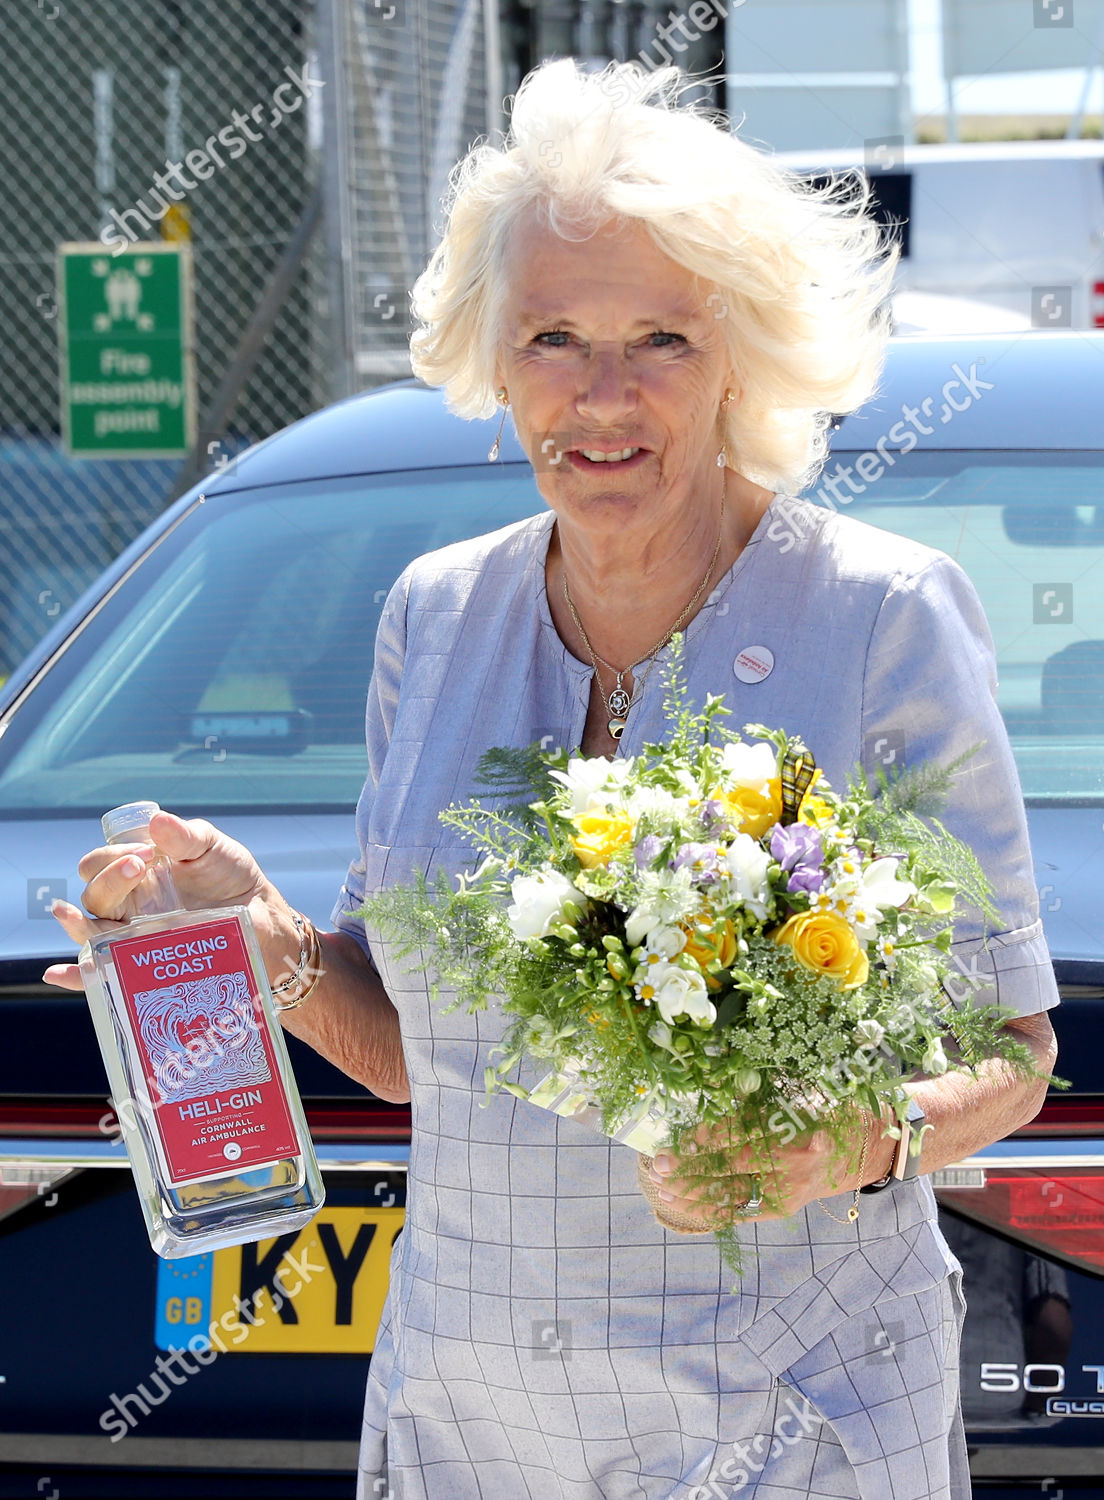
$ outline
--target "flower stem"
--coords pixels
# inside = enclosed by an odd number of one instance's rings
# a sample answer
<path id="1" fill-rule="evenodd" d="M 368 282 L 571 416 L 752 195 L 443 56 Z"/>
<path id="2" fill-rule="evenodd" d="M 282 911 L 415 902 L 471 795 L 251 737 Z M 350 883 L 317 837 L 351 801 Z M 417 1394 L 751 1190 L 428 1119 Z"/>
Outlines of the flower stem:
<path id="1" fill-rule="evenodd" d="M 622 988 L 619 995 L 623 1005 L 647 1074 L 654 1087 L 659 1085 L 660 1081 L 652 1060 L 644 1046 L 630 1000 Z"/>

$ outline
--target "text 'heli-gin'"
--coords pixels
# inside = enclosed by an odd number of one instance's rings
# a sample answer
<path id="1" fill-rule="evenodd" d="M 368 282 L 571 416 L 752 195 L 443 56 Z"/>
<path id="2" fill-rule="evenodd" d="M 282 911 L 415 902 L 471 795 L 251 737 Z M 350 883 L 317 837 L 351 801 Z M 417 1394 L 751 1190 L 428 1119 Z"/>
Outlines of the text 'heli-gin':
<path id="1" fill-rule="evenodd" d="M 80 951 L 81 974 L 152 1246 L 163 1257 L 174 1258 L 274 1236 L 305 1225 L 324 1203 L 324 1190 L 252 921 L 245 906 L 185 911 L 176 890 L 170 861 L 163 857 L 153 861 L 131 897 L 127 925 L 93 938 Z M 145 841 L 156 802 L 136 802 L 112 810 L 101 820 L 107 844 Z"/>

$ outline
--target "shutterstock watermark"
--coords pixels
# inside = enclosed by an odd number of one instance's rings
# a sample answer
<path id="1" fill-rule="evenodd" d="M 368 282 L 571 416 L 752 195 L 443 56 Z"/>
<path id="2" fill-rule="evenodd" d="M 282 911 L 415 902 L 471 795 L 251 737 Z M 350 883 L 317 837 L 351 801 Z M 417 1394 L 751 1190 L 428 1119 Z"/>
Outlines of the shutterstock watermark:
<path id="1" fill-rule="evenodd" d="M 863 495 L 919 443 L 920 436 L 930 436 L 936 431 L 936 424 L 945 425 L 957 414 L 967 410 L 995 386 L 978 375 L 978 361 L 972 361 L 967 372 L 956 362 L 951 365 L 951 375 L 937 394 L 927 396 L 915 406 L 902 402 L 900 418 L 867 449 L 848 463 L 837 460 L 832 471 L 822 474 L 814 498 L 821 507 L 837 510 Z M 769 539 L 778 543 L 782 552 L 788 552 L 803 535 L 797 516 L 779 516 L 773 520 L 766 533 Z M 814 523 L 810 515 L 809 528 Z"/>
<path id="2" fill-rule="evenodd" d="M 154 173 L 150 191 L 125 210 L 112 209 L 98 237 L 116 256 L 136 242 L 150 237 L 153 225 L 163 219 L 173 204 L 181 202 L 198 184 L 186 174 L 190 173 L 201 182 L 245 154 L 251 144 L 262 140 L 266 130 L 275 130 L 325 84 L 310 75 L 308 63 L 298 72 L 289 65 L 285 70 L 285 79 L 275 87 L 269 99 L 256 104 L 248 111 L 232 110 L 229 123 L 207 137 L 202 147 L 185 153 L 182 161 L 165 160 L 162 169 Z"/>
<path id="3" fill-rule="evenodd" d="M 635 60 L 650 68 L 659 65 L 669 65 L 675 61 L 675 56 L 685 53 L 688 45 L 699 40 L 703 34 L 711 31 L 734 10 L 742 6 L 746 0 L 693 0 L 684 13 L 670 10 L 666 21 L 657 23 L 655 29 L 655 39 L 639 51 Z M 659 61 L 654 61 L 646 54 L 654 50 Z"/>
<path id="4" fill-rule="evenodd" d="M 669 10 L 666 20 L 657 22 L 654 29 L 654 39 L 626 61 L 638 63 L 647 71 L 675 63 L 687 50 L 690 45 L 725 21 L 730 13 L 745 4 L 747 0 L 694 0 L 684 11 Z M 635 88 L 629 79 L 602 79 L 602 92 L 617 105 L 625 104 L 635 97 Z M 548 166 L 555 168 L 561 164 L 562 156 L 552 139 L 541 142 L 540 151 Z"/>
<path id="5" fill-rule="evenodd" d="M 786 1409 L 776 1417 L 771 1432 L 758 1434 L 747 1442 L 731 1443 L 732 1456 L 714 1465 L 704 1483 L 695 1486 L 686 1493 L 685 1500 L 727 1500 L 753 1482 L 753 1477 L 761 1473 L 770 1459 L 780 1456 L 785 1450 L 806 1437 L 813 1436 L 824 1420 L 803 1397 L 799 1402 L 789 1395 L 783 1403 Z"/>
<path id="6" fill-rule="evenodd" d="M 789 1102 L 773 1112 L 766 1122 L 768 1132 L 779 1137 L 782 1148 L 790 1145 L 801 1135 L 815 1128 L 826 1104 L 832 1106 L 852 1097 L 856 1082 L 882 1078 L 894 1055 L 881 1038 L 861 1041 L 850 1055 L 833 1059 L 820 1085 L 820 1095 L 816 1101 L 799 1106 L 796 1102 Z M 979 951 L 974 951 L 967 958 L 953 952 L 948 957 L 956 972 L 943 977 L 943 990 L 956 1007 L 975 997 L 977 991 L 993 984 L 992 972 L 979 966 Z M 924 1064 L 925 1070 L 937 1077 L 949 1064 L 941 1041 L 934 1044 Z M 915 1005 L 906 997 L 900 1003 L 903 1010 L 915 1016 Z"/>
<path id="7" fill-rule="evenodd" d="M 152 1409 L 164 1403 L 173 1392 L 227 1351 L 226 1334 L 235 1348 L 245 1342 L 254 1328 L 265 1325 L 265 1316 L 260 1310 L 263 1302 L 271 1302 L 270 1313 L 277 1314 L 286 1302 L 293 1301 L 316 1274 L 323 1274 L 327 1267 L 309 1262 L 309 1251 L 297 1256 L 286 1250 L 279 1267 L 272 1273 L 273 1287 L 261 1286 L 247 1299 L 233 1293 L 234 1306 L 210 1321 L 206 1334 L 196 1333 L 189 1338 L 186 1349 L 175 1349 L 156 1358 L 153 1371 L 135 1389 L 122 1395 L 112 1392 L 107 1406 L 98 1419 L 98 1425 L 114 1443 L 124 1439 Z M 284 1278 L 290 1273 L 297 1277 L 292 1285 Z"/>
<path id="8" fill-rule="evenodd" d="M 259 1045 L 260 1027 L 251 1001 L 238 996 L 214 1015 L 190 1020 L 183 1019 L 175 1035 L 168 1035 L 155 1053 L 153 1077 L 133 1095 L 113 1102 L 114 1109 L 105 1113 L 98 1122 L 99 1131 L 119 1145 L 125 1129 L 137 1130 L 139 1115 L 150 1124 L 158 1108 L 195 1097 L 204 1082 L 203 1071 L 215 1069 L 228 1052 L 243 1052 Z M 301 977 L 305 983 L 325 973 L 325 966 L 308 963 L 304 966 Z M 285 955 L 288 975 L 295 971 L 295 960 Z"/>
<path id="9" fill-rule="evenodd" d="M 146 1091 L 137 1090 L 135 1095 L 115 1102 L 115 1111 L 103 1114 L 98 1123 L 101 1134 L 121 1140 L 124 1128 L 135 1130 L 139 1114 L 148 1122 L 152 1120 L 157 1109 L 174 1101 L 177 1096 L 192 1097 L 187 1090 L 201 1080 L 202 1071 L 214 1067 L 228 1051 L 239 1051 L 249 1046 L 260 1034 L 259 1026 L 250 1004 L 238 1001 L 227 1006 L 203 1027 L 193 1024 L 179 1040 L 179 1048 L 167 1047 L 156 1062 L 154 1077 Z"/>

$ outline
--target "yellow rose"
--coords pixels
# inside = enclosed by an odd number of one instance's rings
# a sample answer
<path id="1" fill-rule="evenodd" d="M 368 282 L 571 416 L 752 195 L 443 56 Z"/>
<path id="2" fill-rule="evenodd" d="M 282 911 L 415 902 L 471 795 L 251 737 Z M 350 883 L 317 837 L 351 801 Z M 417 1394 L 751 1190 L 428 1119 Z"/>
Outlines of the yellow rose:
<path id="1" fill-rule="evenodd" d="M 729 968 L 736 958 L 738 949 L 734 927 L 731 921 L 726 921 L 720 930 L 710 930 L 708 926 L 683 924 L 682 930 L 687 934 L 687 942 L 683 951 L 701 966 L 707 986 L 712 989 L 720 988 L 721 981 L 713 974 L 706 971 L 706 966 L 717 959 L 722 968 Z"/>
<path id="2" fill-rule="evenodd" d="M 570 836 L 570 843 L 582 866 L 587 869 L 606 865 L 614 851 L 632 842 L 632 822 L 624 810 L 588 812 L 576 815 L 570 820 L 577 831 L 577 836 Z"/>
<path id="3" fill-rule="evenodd" d="M 838 980 L 845 989 L 857 987 L 867 980 L 870 965 L 865 951 L 861 948 L 849 923 L 836 913 L 810 911 L 794 914 L 771 935 L 774 943 L 789 946 L 798 962 L 805 968 Z"/>
<path id="4" fill-rule="evenodd" d="M 782 810 L 781 779 L 776 777 L 764 782 L 759 786 L 738 785 L 730 789 L 719 787 L 711 794 L 722 803 L 738 830 L 754 838 L 760 837 L 780 818 Z"/>
<path id="5" fill-rule="evenodd" d="M 806 793 L 801 803 L 798 816 L 800 821 L 815 828 L 826 828 L 834 822 L 835 814 L 831 806 L 825 799 Z"/>
<path id="6" fill-rule="evenodd" d="M 816 788 L 823 779 L 822 768 L 816 767 L 808 787 L 800 802 L 797 815 L 798 821 L 815 828 L 825 828 L 833 822 L 834 814 L 830 804 L 823 798 L 816 794 Z"/>

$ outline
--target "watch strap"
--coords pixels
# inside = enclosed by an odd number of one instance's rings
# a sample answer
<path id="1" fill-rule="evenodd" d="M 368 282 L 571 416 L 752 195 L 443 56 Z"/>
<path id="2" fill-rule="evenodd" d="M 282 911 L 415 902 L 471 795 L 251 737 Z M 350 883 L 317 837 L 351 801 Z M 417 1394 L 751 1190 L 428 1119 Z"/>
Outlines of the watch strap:
<path id="1" fill-rule="evenodd" d="M 910 1152 L 910 1144 L 914 1134 L 919 1135 L 926 1121 L 922 1107 L 914 1099 L 909 1102 L 906 1118 L 900 1122 L 901 1136 L 897 1143 L 892 1170 L 893 1177 L 899 1181 L 909 1181 L 918 1175 L 920 1164 L 920 1152 Z"/>
<path id="2" fill-rule="evenodd" d="M 910 1101 L 905 1121 L 899 1122 L 900 1136 L 896 1143 L 892 1165 L 885 1176 L 860 1188 L 861 1193 L 874 1193 L 882 1191 L 889 1187 L 896 1181 L 907 1181 L 918 1175 L 920 1162 L 919 1154 L 911 1154 L 909 1148 L 913 1133 L 924 1125 L 925 1117 L 922 1109 L 916 1101 Z"/>
<path id="3" fill-rule="evenodd" d="M 880 1179 L 860 1187 L 859 1191 L 862 1193 L 874 1193 L 882 1191 L 890 1186 L 894 1180 L 892 1170 Z"/>

